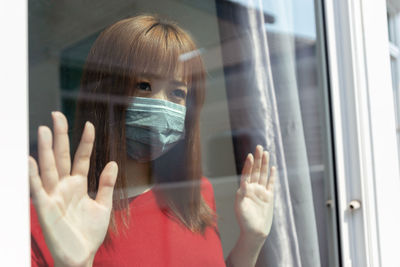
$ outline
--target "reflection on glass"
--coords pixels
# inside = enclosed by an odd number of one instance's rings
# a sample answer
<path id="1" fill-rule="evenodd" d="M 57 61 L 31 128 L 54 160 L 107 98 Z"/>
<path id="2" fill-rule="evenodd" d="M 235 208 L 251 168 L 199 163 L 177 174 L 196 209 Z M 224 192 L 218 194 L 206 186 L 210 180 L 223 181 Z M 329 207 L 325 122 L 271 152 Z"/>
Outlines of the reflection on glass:
<path id="1" fill-rule="evenodd" d="M 38 128 L 38 166 L 35 159 L 30 158 L 30 177 L 32 200 L 32 265 L 73 265 L 123 266 L 126 262 L 141 266 L 225 266 L 216 220 L 215 200 L 211 184 L 201 173 L 199 129 L 199 113 L 204 100 L 205 72 L 201 57 L 191 37 L 176 24 L 154 16 L 142 15 L 119 21 L 104 30 L 95 41 L 88 55 L 83 71 L 75 121 L 75 130 L 77 145 L 75 156 L 71 165 L 67 118 L 60 112 L 52 112 L 53 132 L 45 125 Z M 269 154 L 259 145 L 253 154 L 248 155 L 243 170 L 239 188 L 236 194 L 235 208 L 241 234 L 226 261 L 229 266 L 250 266 L 255 264 L 260 250 L 271 229 L 273 213 L 273 196 L 276 167 L 269 168 Z M 158 252 L 158 257 L 150 257 L 149 251 Z"/>

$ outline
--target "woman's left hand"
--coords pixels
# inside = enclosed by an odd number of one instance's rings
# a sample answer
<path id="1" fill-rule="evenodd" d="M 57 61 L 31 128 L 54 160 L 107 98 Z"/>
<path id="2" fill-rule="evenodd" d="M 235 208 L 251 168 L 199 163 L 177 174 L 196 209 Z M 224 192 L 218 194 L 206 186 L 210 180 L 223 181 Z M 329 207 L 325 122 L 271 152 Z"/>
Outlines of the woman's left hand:
<path id="1" fill-rule="evenodd" d="M 258 145 L 256 148 L 254 158 L 251 152 L 247 157 L 242 172 L 240 186 L 236 194 L 235 209 L 242 236 L 246 236 L 246 239 L 259 240 L 260 242 L 264 242 L 270 231 L 272 225 L 274 201 L 274 185 L 276 177 L 276 167 L 274 166 L 269 169 L 269 153 L 263 150 L 262 146 Z"/>

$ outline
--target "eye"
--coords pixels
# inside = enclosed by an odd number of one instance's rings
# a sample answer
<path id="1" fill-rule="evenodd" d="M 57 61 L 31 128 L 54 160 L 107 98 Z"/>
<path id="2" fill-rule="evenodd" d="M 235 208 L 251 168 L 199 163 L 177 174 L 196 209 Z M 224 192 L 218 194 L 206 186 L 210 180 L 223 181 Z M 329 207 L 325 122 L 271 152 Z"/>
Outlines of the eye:
<path id="1" fill-rule="evenodd" d="M 149 82 L 140 82 L 138 83 L 137 84 L 137 89 L 145 91 L 151 91 L 151 86 Z"/>
<path id="2" fill-rule="evenodd" d="M 180 89 L 174 89 L 176 90 L 172 90 L 174 91 L 172 92 L 174 96 L 180 98 L 185 99 L 186 97 L 186 92 L 184 90 Z"/>

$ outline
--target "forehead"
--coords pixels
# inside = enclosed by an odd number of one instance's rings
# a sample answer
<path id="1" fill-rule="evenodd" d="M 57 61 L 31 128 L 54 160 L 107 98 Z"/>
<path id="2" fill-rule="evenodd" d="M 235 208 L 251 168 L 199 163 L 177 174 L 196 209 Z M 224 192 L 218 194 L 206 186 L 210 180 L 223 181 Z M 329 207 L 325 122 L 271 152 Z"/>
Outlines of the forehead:
<path id="1" fill-rule="evenodd" d="M 139 74 L 139 78 L 147 78 L 147 79 L 164 81 L 181 86 L 188 86 L 188 80 L 186 76 L 185 77 L 185 72 L 183 67 L 177 67 L 174 72 L 169 74 L 157 72 L 145 72 L 140 75 Z"/>

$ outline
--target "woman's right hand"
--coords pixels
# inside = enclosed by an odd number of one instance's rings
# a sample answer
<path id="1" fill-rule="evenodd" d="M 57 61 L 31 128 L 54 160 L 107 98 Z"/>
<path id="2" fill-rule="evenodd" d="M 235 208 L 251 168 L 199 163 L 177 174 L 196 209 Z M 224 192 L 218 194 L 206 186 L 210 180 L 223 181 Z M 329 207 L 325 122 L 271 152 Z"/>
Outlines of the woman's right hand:
<path id="1" fill-rule="evenodd" d="M 87 179 L 89 168 L 90 158 L 95 136 L 94 126 L 90 122 L 86 123 L 71 169 L 67 120 L 61 112 L 53 112 L 54 138 L 53 143 L 52 132 L 47 126 L 41 126 L 38 130 L 38 156 L 40 175 L 35 159 L 29 157 L 30 175 L 30 187 L 33 200 L 46 243 L 53 257 L 55 266 L 91 266 L 96 252 L 104 240 L 108 228 L 112 206 L 112 197 L 118 170 L 116 162 L 110 162 L 106 165 L 101 174 L 98 191 L 95 200 L 89 197 L 87 190 Z"/>

